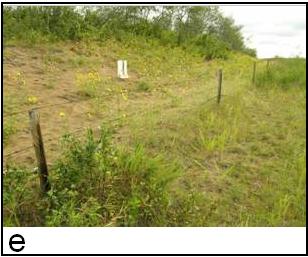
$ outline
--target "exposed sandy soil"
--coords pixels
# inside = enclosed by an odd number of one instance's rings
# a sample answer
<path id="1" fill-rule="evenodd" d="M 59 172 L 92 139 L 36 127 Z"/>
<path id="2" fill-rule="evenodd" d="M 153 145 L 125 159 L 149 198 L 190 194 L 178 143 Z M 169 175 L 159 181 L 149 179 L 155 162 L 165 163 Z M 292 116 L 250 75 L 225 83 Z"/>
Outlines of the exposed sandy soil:
<path id="1" fill-rule="evenodd" d="M 167 93 L 157 88 L 150 92 L 136 92 L 136 83 L 141 79 L 139 75 L 129 70 L 129 79 L 121 82 L 116 75 L 116 58 L 108 54 L 108 46 L 94 51 L 87 52 L 87 46 L 63 44 L 49 46 L 29 48 L 13 46 L 6 46 L 4 53 L 4 123 L 13 118 L 18 128 L 16 133 L 10 136 L 4 147 L 4 162 L 6 166 L 12 162 L 34 167 L 36 165 L 34 151 L 31 146 L 32 142 L 28 124 L 28 110 L 37 106 L 42 107 L 39 111 L 42 132 L 45 144 L 45 148 L 48 164 L 52 163 L 59 152 L 59 139 L 64 133 L 78 130 L 82 127 L 97 128 L 102 122 L 107 123 L 111 120 L 121 117 L 121 134 L 126 133 L 125 120 L 129 118 L 130 114 L 140 115 L 156 108 L 172 111 L 172 105 L 170 105 L 170 95 L 175 93 L 178 98 L 191 94 L 182 84 L 180 88 L 174 87 Z M 116 87 L 110 94 L 103 87 L 104 94 L 97 100 L 85 97 L 80 95 L 76 86 L 76 74 L 89 72 L 95 70 L 103 78 L 108 78 L 111 87 L 117 85 L 126 90 L 127 100 L 123 99 L 120 93 L 116 92 Z M 26 103 L 28 96 L 35 96 L 39 102 L 33 104 Z M 28 147 L 25 151 L 10 155 L 15 152 Z M 12 111 L 21 113 L 11 116 Z M 64 118 L 59 114 L 64 112 Z M 84 133 L 85 130 L 80 130 L 79 133 Z"/>

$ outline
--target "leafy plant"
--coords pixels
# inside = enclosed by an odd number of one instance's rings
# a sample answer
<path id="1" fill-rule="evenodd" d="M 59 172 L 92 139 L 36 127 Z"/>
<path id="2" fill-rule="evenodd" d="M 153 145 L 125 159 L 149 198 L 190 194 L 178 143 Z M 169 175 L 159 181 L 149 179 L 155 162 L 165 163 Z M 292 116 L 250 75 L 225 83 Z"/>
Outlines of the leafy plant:
<path id="1" fill-rule="evenodd" d="M 10 118 L 4 122 L 3 125 L 3 137 L 4 145 L 6 145 L 7 144 L 10 137 L 12 135 L 15 133 L 16 133 L 17 129 L 15 120 L 11 118 Z"/>
<path id="2" fill-rule="evenodd" d="M 149 85 L 150 84 L 144 81 L 142 81 L 138 83 L 137 86 L 137 90 L 140 91 L 147 92 L 151 91 L 151 86 Z"/>
<path id="3" fill-rule="evenodd" d="M 48 193 L 47 197 L 40 200 L 25 213 L 35 211 L 38 220 L 48 226 L 103 226 L 107 225 L 128 226 L 159 226 L 167 224 L 166 216 L 169 202 L 168 185 L 177 175 L 178 166 L 170 164 L 166 165 L 161 157 L 151 158 L 147 157 L 142 147 L 138 145 L 131 153 L 116 148 L 111 144 L 109 131 L 102 129 L 100 139 L 94 139 L 93 132 L 89 129 L 85 142 L 68 134 L 63 137 L 64 150 L 62 157 L 51 171 L 51 179 L 52 189 Z M 11 170 L 5 178 L 5 212 L 12 213 L 4 219 L 7 225 L 24 226 L 32 223 L 26 218 L 19 214 L 24 200 L 32 197 L 36 190 L 28 191 L 25 196 L 18 190 L 9 189 L 13 183 L 18 183 L 20 190 L 26 190 L 25 184 L 30 178 L 21 168 L 18 173 Z M 45 206 L 43 213 L 37 206 Z M 32 200 L 27 200 L 27 205 L 32 203 Z"/>
<path id="4" fill-rule="evenodd" d="M 85 95 L 83 96 L 93 97 L 96 95 L 97 89 L 101 84 L 102 80 L 98 72 L 90 72 L 85 74 L 81 73 L 77 73 L 76 76 L 76 85 L 78 89 L 80 94 Z"/>
<path id="5" fill-rule="evenodd" d="M 225 59 L 228 57 L 228 53 L 229 53 L 227 45 L 225 43 L 214 36 L 206 35 L 202 35 L 197 39 L 195 44 L 196 44 L 198 51 L 201 55 L 203 55 L 206 60 L 210 60 L 218 58 Z"/>

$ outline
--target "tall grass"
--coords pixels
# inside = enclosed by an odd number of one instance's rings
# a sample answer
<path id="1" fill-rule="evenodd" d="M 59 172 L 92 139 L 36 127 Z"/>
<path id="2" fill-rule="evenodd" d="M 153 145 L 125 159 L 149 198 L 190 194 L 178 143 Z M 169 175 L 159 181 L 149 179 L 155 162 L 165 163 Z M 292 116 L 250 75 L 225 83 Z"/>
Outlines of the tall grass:
<path id="1" fill-rule="evenodd" d="M 17 130 L 16 121 L 14 119 L 10 118 L 11 119 L 7 119 L 3 124 L 3 133 L 2 131 L 3 137 L 3 142 L 5 146 L 8 143 L 9 139 Z"/>
<path id="2" fill-rule="evenodd" d="M 275 92 L 255 89 L 249 94 L 245 90 L 237 96 L 226 98 L 218 109 L 215 103 L 211 105 L 197 105 L 189 112 L 176 117 L 166 116 L 167 123 L 161 127 L 155 126 L 162 121 L 153 115 L 139 124 L 142 131 L 134 131 L 134 140 L 143 142 L 144 146 L 137 145 L 129 151 L 125 144 L 120 148 L 113 144 L 110 132 L 103 129 L 100 137 L 96 139 L 90 130 L 85 140 L 68 135 L 63 138 L 63 155 L 50 169 L 52 189 L 45 198 L 38 193 L 37 175 L 24 168 L 10 168 L 4 178 L 4 216 L 5 226 L 304 226 L 306 214 L 306 160 L 305 121 L 302 117 L 305 98 L 304 92 L 276 89 Z M 148 157 L 149 150 L 154 156 L 158 153 L 165 157 Z M 288 125 L 291 116 L 293 126 Z M 277 98 L 282 100 L 274 102 Z"/>
<path id="3" fill-rule="evenodd" d="M 201 57 L 196 58 L 179 48 L 161 47 L 153 41 L 135 39 L 124 46 L 112 40 L 99 48 L 94 44 L 78 49 L 88 53 L 89 46 L 107 53 L 110 59 L 119 56 L 130 57 L 131 71 L 143 78 L 132 85 L 140 103 L 134 110 L 139 110 L 149 104 L 161 108 L 128 117 L 123 126 L 123 131 L 118 127 L 116 140 L 110 132 L 103 128 L 98 140 L 90 130 L 85 138 L 77 138 L 69 134 L 62 139 L 63 154 L 50 168 L 51 190 L 45 198 L 40 195 L 37 174 L 25 167 L 9 167 L 4 179 L 4 226 L 306 226 L 306 105 L 304 61 L 295 59 L 285 63 L 275 62 L 269 67 L 258 67 L 257 88 L 247 87 L 251 78 L 247 70 L 252 60 L 245 55 L 231 54 L 229 60 L 216 60 L 205 64 Z M 96 108 L 101 109 L 99 105 L 104 100 L 104 86 L 113 90 L 118 85 L 112 80 L 85 72 L 75 80 L 81 94 L 93 97 Z M 214 102 L 205 101 L 214 94 L 207 85 L 217 85 L 214 73 L 219 66 L 224 70 L 223 90 L 226 95 L 219 106 Z M 195 78 L 204 73 L 205 80 L 183 83 L 186 78 Z M 149 98 L 159 88 L 163 97 Z M 181 89 L 188 91 L 188 95 L 181 95 Z M 86 59 L 84 54 L 85 63 L 91 65 L 91 59 Z M 293 68 L 297 75 L 289 74 Z M 84 65 L 77 60 L 77 67 Z M 147 92 L 143 100 L 141 92 Z M 117 108 L 110 104 L 108 109 Z"/>
<path id="4" fill-rule="evenodd" d="M 256 81 L 256 85 L 260 87 L 279 87 L 285 89 L 296 87 L 301 87 L 306 88 L 306 60 L 302 58 L 291 58 L 289 59 L 278 59 L 271 61 L 268 65 L 261 67 L 260 71 L 257 71 Z"/>
<path id="5" fill-rule="evenodd" d="M 205 105 L 201 103 L 195 105 L 188 112 L 177 115 L 170 110 L 164 110 L 164 119 L 162 120 L 160 114 L 142 120 L 138 118 L 133 123 L 139 122 L 132 135 L 132 140 L 142 141 L 146 148 L 153 152 L 162 152 L 170 159 L 177 159 L 182 165 L 185 172 L 179 179 L 175 191 L 172 196 L 173 208 L 174 213 L 169 221 L 171 225 L 190 226 L 304 226 L 306 214 L 305 201 L 306 156 L 305 147 L 305 90 L 284 90 L 277 88 L 270 90 L 246 87 L 237 93 L 224 98 L 220 106 L 215 103 Z M 235 93 L 237 88 L 232 88 Z"/>
<path id="6" fill-rule="evenodd" d="M 85 142 L 67 134 L 63 139 L 63 157 L 50 169 L 52 189 L 46 197 L 40 197 L 34 174 L 30 174 L 28 170 L 20 168 L 10 168 L 4 179 L 4 213 L 6 226 L 123 226 L 157 226 L 166 225 L 166 218 L 169 202 L 168 189 L 168 183 L 178 175 L 178 169 L 176 165 L 164 163 L 162 157 L 148 158 L 141 146 L 136 146 L 131 153 L 118 149 L 110 143 L 110 135 L 107 130 L 103 130 L 98 140 L 94 139 L 93 132 L 89 129 Z"/>

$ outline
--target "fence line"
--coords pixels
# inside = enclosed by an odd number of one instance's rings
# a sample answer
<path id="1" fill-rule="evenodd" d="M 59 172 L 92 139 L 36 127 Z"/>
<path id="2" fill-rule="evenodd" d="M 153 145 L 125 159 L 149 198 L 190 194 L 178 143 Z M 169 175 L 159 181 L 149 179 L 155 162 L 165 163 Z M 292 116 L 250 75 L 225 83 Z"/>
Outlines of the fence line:
<path id="1" fill-rule="evenodd" d="M 34 106 L 33 109 L 38 109 L 36 110 L 43 109 L 49 107 L 64 105 L 79 102 L 85 102 L 91 100 L 89 99 L 76 99 L 78 100 L 74 100 L 63 102 L 52 104 L 47 104 L 38 106 Z M 4 115 L 4 117 L 8 117 L 18 115 L 20 114 L 27 115 L 27 113 L 29 109 L 24 109 L 19 111 L 13 112 L 11 112 Z M 182 80 L 176 81 L 174 82 L 178 82 L 183 83 L 196 81 L 200 79 L 205 74 L 200 74 L 200 75 L 193 79 Z M 154 82 L 158 82 L 160 80 L 158 80 Z"/>
<path id="2" fill-rule="evenodd" d="M 77 102 L 82 102 L 90 100 L 88 99 L 77 99 L 79 100 L 75 100 L 64 102 L 52 104 L 49 104 L 37 106 L 32 108 L 33 109 L 39 110 L 40 109 L 44 109 L 44 108 L 56 106 L 69 104 Z M 13 112 L 6 114 L 4 115 L 7 116 L 12 116 L 16 115 L 21 114 L 27 115 L 29 110 L 30 109 L 24 109 L 24 110 Z"/>
<path id="3" fill-rule="evenodd" d="M 18 154 L 25 151 L 26 150 L 27 150 L 33 147 L 34 146 L 29 146 L 22 148 L 15 151 L 13 151 L 7 154 L 3 155 L 4 158 L 5 156 L 5 158 L 10 156 Z"/>
<path id="4" fill-rule="evenodd" d="M 33 146 L 32 145 L 21 148 L 15 151 L 13 151 L 2 156 L 6 158 L 17 154 L 17 155 L 24 152 L 29 149 L 33 148 Z M 87 129 L 96 130 L 100 128 L 86 127 L 79 127 L 71 131 L 69 131 L 69 134 L 76 134 L 81 131 L 82 131 Z M 142 111 L 144 112 L 136 111 L 129 114 L 126 114 L 126 117 L 132 117 L 139 114 L 143 115 L 149 112 L 147 111 Z M 58 141 L 61 137 L 56 136 L 58 137 L 53 137 L 45 139 L 44 138 L 44 143 L 48 143 Z M 217 96 L 215 96 L 208 98 L 203 104 L 208 104 L 209 102 L 214 100 L 217 99 Z M 123 117 L 116 117 L 118 118 L 110 119 L 106 120 L 106 122 L 114 122 L 123 119 Z M 220 96 L 229 96 L 223 94 Z M 190 109 L 192 107 L 190 106 L 186 109 Z M 153 111 L 153 110 L 154 109 L 150 110 Z"/>
<path id="5" fill-rule="evenodd" d="M 35 107 L 32 108 L 34 109 L 44 109 L 44 108 L 56 106 L 69 104 L 77 102 L 89 101 L 91 99 L 80 99 L 76 100 L 73 100 L 65 102 L 58 103 L 52 104 L 48 104 Z M 204 73 L 201 73 L 196 77 L 192 79 L 183 80 L 175 81 L 176 83 L 178 82 L 183 83 L 190 82 L 194 82 L 198 80 L 204 76 Z M 24 109 L 24 110 L 8 113 L 3 116 L 5 117 L 10 116 L 14 116 L 19 114 L 23 114 L 26 115 L 29 109 Z M 255 84 L 256 76 L 256 67 L 257 63 L 255 60 L 253 63 L 252 79 L 252 83 Z M 266 60 L 268 64 L 272 59 L 263 59 Z M 161 82 L 161 80 L 157 79 L 157 80 L 153 82 Z"/>
<path id="6" fill-rule="evenodd" d="M 34 143 L 33 145 L 22 148 L 9 153 L 4 155 L 3 157 L 6 158 L 10 156 L 17 155 L 26 151 L 34 146 L 36 149 L 36 155 L 38 163 L 40 163 L 39 152 L 43 151 L 44 153 L 43 142 L 41 137 L 41 150 L 39 151 L 37 149 L 37 144 Z M 218 90 L 216 95 L 207 99 L 203 104 L 206 104 L 215 99 L 217 99 L 217 103 L 219 104 L 222 96 L 227 96 L 221 93 L 222 86 L 221 88 L 222 80 L 222 71 L 220 68 L 217 73 L 218 85 Z M 33 108 L 31 113 L 33 113 L 37 110 L 49 107 L 74 103 L 76 102 L 87 101 L 90 99 L 82 100 L 78 100 L 70 101 L 62 103 L 48 104 L 40 106 Z M 42 185 L 42 191 L 46 192 L 48 190 L 46 181 L 44 177 L 48 176 L 47 172 L 47 168 L 46 159 L 45 160 L 42 166 L 46 167 L 46 173 L 43 177 L 41 176 Z M 79 127 L 74 130 L 69 132 L 71 134 L 75 134 L 86 129 L 96 130 L 101 128 L 99 127 L 95 128 L 87 127 Z M 149 109 L 144 111 L 137 111 L 129 113 L 124 117 L 133 117 L 133 115 L 140 114 L 144 115 L 144 114 L 148 113 Z M 44 140 L 45 143 L 50 142 L 57 141 L 62 137 L 56 137 L 48 138 Z M 106 122 L 112 123 L 119 120 L 123 119 L 123 117 L 118 117 L 113 119 L 107 119 Z M 201 74 L 197 78 L 193 79 L 178 81 L 181 82 L 196 81 L 205 74 Z M 7 114 L 10 116 L 25 112 L 24 110 L 18 112 Z M 32 126 L 31 132 L 34 136 L 35 132 L 33 132 L 34 128 L 39 126 Z M 37 137 L 33 136 L 33 137 L 34 142 Z M 193 107 L 189 106 L 189 110 Z M 38 125 L 40 121 L 36 121 Z M 41 175 L 44 173 L 45 172 L 41 172 Z M 150 110 L 153 111 L 153 108 Z M 162 105 L 160 108 L 164 106 Z"/>
<path id="7" fill-rule="evenodd" d="M 69 104 L 77 102 L 86 101 L 90 101 L 90 99 L 84 99 L 86 100 L 77 101 L 79 100 L 74 101 L 61 103 L 51 104 L 35 107 L 31 108 L 34 109 L 38 110 L 42 109 L 52 106 L 57 106 L 62 105 Z M 20 111 L 17 113 L 21 113 L 26 115 L 28 113 L 29 109 L 25 109 L 27 110 Z M 24 129 L 21 134 L 25 134 L 29 133 L 30 130 L 28 129 Z M 215 89 L 214 87 L 210 87 L 208 88 L 209 92 L 210 92 L 210 91 Z M 116 120 L 121 119 L 121 116 L 120 118 L 116 118 Z M 136 113 L 140 113 L 140 111 L 136 111 L 138 112 L 134 112 Z M 22 136 L 21 136 L 16 139 L 20 138 L 21 140 Z M 128 116 L 132 114 L 126 114 Z"/>
<path id="8" fill-rule="evenodd" d="M 13 155 L 18 154 L 33 147 L 32 145 L 30 146 L 26 146 L 28 147 L 21 148 L 15 151 L 13 151 L 7 154 L 3 155 L 4 157 L 8 157 Z M 83 130 L 90 129 L 95 130 L 94 128 L 88 127 L 79 127 L 75 129 L 74 130 L 69 132 L 71 134 L 75 134 Z M 53 137 L 45 139 L 44 138 L 44 142 L 53 142 L 60 139 L 62 137 Z M 122 119 L 122 117 L 117 117 L 119 118 L 109 119 L 108 118 L 107 122 L 114 122 L 118 120 Z M 127 117 L 129 117 L 135 114 L 137 114 L 137 112 L 133 112 L 127 115 Z"/>

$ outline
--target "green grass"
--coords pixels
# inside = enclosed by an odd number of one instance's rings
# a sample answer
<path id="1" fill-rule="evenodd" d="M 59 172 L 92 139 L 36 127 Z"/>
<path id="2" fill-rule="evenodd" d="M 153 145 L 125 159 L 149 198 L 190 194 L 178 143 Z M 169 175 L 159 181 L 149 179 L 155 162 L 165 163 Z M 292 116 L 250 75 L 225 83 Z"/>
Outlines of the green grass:
<path id="1" fill-rule="evenodd" d="M 129 151 L 117 149 L 108 141 L 106 131 L 99 140 L 95 141 L 90 133 L 84 142 L 70 136 L 66 136 L 63 157 L 51 170 L 53 189 L 45 199 L 37 199 L 37 178 L 22 171 L 23 180 L 19 181 L 20 172 L 13 170 L 5 177 L 5 225 L 85 226 L 280 226 L 305 226 L 306 209 L 305 204 L 306 174 L 305 121 L 300 113 L 304 112 L 305 94 L 299 91 L 285 92 L 277 90 L 270 92 L 259 92 L 253 89 L 251 94 L 245 96 L 245 91 L 238 96 L 225 99 L 223 104 L 218 109 L 215 103 L 206 107 L 202 105 L 195 107 L 192 111 L 177 118 L 169 116 L 168 126 L 157 127 L 153 133 L 139 133 L 135 131 L 134 140 L 143 142 L 145 148 L 138 146 Z M 148 126 L 155 127 L 156 121 L 155 116 L 150 116 L 151 125 L 147 122 L 139 125 L 146 131 Z M 162 154 L 166 159 L 145 157 L 152 153 Z M 278 97 L 290 105 L 281 106 L 273 100 Z M 12 190 L 13 184 L 20 185 L 16 191 Z M 287 121 L 293 116 L 292 127 Z M 170 165 L 171 160 L 179 165 Z"/>
<path id="2" fill-rule="evenodd" d="M 280 87 L 286 89 L 293 87 L 306 87 L 306 60 L 302 58 L 291 58 L 289 59 L 279 59 L 271 61 L 267 65 L 263 64 L 260 68 L 262 69 L 257 72 L 256 85 L 260 87 L 270 87 L 268 88 L 276 87 Z"/>
<path id="3" fill-rule="evenodd" d="M 12 135 L 14 135 L 18 130 L 18 122 L 21 118 L 17 116 L 8 115 L 10 116 L 5 116 L 5 118 L 3 121 L 3 129 L 2 133 L 3 139 L 3 144 L 5 147 L 8 143 Z M 17 111 L 16 107 L 18 104 L 18 100 L 12 97 L 11 94 L 7 94 L 3 97 L 5 98 L 4 103 L 4 115 L 8 113 L 9 114 L 13 113 Z"/>
<path id="4" fill-rule="evenodd" d="M 78 50 L 89 55 L 99 53 L 114 61 L 119 57 L 130 60 L 129 70 L 136 78 L 132 83 L 123 84 L 107 77 L 102 80 L 85 70 L 75 84 L 94 101 L 93 112 L 114 113 L 120 114 L 133 110 L 137 113 L 122 120 L 115 126 L 110 125 L 113 135 L 104 129 L 97 139 L 90 131 L 85 138 L 76 138 L 69 134 L 64 137 L 61 156 L 50 168 L 51 190 L 45 198 L 40 195 L 37 175 L 25 167 L 9 167 L 4 179 L 4 220 L 6 226 L 306 226 L 306 98 L 305 75 L 302 61 L 284 60 L 282 64 L 273 64 L 270 77 L 264 72 L 267 66 L 257 68 L 257 87 L 251 86 L 251 70 L 253 59 L 240 54 L 230 53 L 229 59 L 207 62 L 186 52 L 182 49 L 157 46 L 156 41 L 132 40 L 123 46 L 112 39 L 108 44 L 83 46 Z M 216 80 L 215 73 L 218 68 L 223 68 L 223 97 L 220 106 L 216 102 Z M 76 67 L 83 66 L 83 61 L 76 60 Z M 68 61 L 65 65 L 74 66 L 75 61 Z M 143 95 L 137 91 L 149 93 Z M 110 97 L 114 102 L 107 102 Z"/>
<path id="5" fill-rule="evenodd" d="M 147 92 L 151 91 L 151 87 L 149 83 L 144 81 L 142 81 L 138 83 L 137 86 L 137 91 L 142 91 L 140 92 L 144 91 L 142 92 Z"/>
<path id="6" fill-rule="evenodd" d="M 269 90 L 265 91 L 251 88 L 239 90 L 237 94 L 223 99 L 222 105 L 218 107 L 215 102 L 205 105 L 201 103 L 185 113 L 177 114 L 167 112 L 161 121 L 159 113 L 155 118 L 155 113 L 147 119 L 138 119 L 131 123 L 139 125 L 132 131 L 132 142 L 139 139 L 150 152 L 162 152 L 171 160 L 177 160 L 181 164 L 185 173 L 179 180 L 175 195 L 188 195 L 193 194 L 194 207 L 187 207 L 185 197 L 179 200 L 188 209 L 197 209 L 190 213 L 185 221 L 171 223 L 172 225 L 207 226 L 305 226 L 306 209 L 305 204 L 305 186 L 306 171 L 304 167 L 306 163 L 306 129 L 305 110 L 306 92 L 300 89 L 285 91 L 278 89 Z"/>
<path id="7" fill-rule="evenodd" d="M 101 130 L 101 136 L 98 140 L 94 139 L 91 129 L 83 141 L 69 135 L 63 136 L 63 156 L 54 167 L 50 170 L 52 189 L 46 197 L 40 198 L 38 190 L 35 186 L 37 181 L 34 175 L 25 170 L 13 168 L 7 174 L 4 185 L 5 225 L 24 226 L 124 226 L 155 226 L 166 225 L 167 208 L 169 203 L 166 189 L 168 182 L 178 175 L 177 165 L 164 163 L 162 157 L 148 158 L 145 154 L 141 146 L 136 146 L 133 152 L 128 153 L 111 145 L 109 131 Z"/>
<path id="8" fill-rule="evenodd" d="M 17 132 L 16 124 L 15 120 L 11 118 L 10 119 L 4 122 L 3 125 L 3 142 L 5 146 L 8 143 L 9 139 L 11 136 L 11 135 L 15 134 L 16 130 Z"/>

